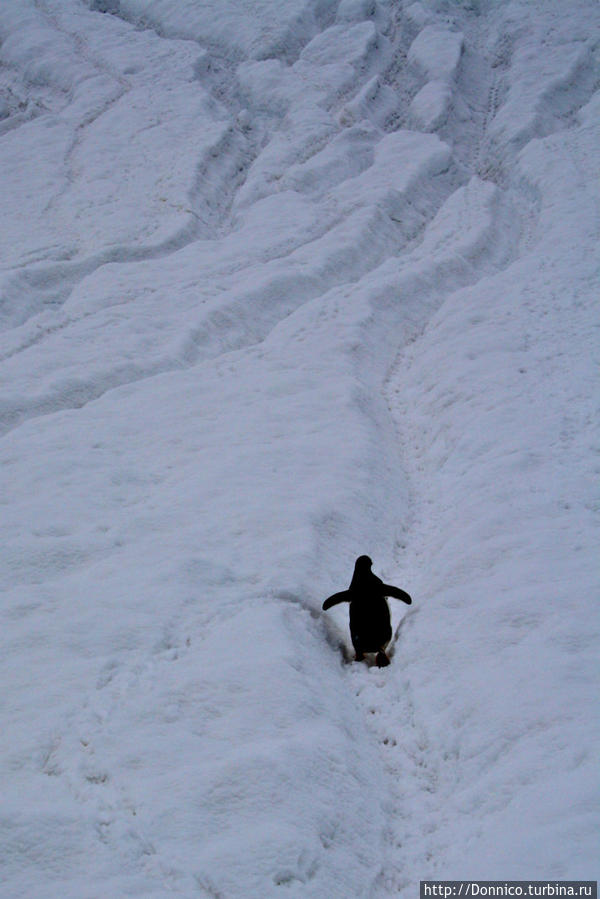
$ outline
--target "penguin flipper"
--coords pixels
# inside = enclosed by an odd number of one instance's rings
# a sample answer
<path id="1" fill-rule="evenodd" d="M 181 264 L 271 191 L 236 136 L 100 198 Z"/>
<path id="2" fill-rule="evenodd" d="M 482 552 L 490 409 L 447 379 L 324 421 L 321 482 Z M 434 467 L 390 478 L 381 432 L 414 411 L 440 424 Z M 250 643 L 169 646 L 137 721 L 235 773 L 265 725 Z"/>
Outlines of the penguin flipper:
<path id="1" fill-rule="evenodd" d="M 333 606 L 342 602 L 350 602 L 350 595 L 348 590 L 345 590 L 332 595 L 325 600 L 322 606 L 322 610 L 327 610 Z"/>
<path id="2" fill-rule="evenodd" d="M 398 599 L 408 604 L 412 604 L 412 599 L 410 595 L 404 591 L 392 585 L 384 585 L 384 595 Z"/>

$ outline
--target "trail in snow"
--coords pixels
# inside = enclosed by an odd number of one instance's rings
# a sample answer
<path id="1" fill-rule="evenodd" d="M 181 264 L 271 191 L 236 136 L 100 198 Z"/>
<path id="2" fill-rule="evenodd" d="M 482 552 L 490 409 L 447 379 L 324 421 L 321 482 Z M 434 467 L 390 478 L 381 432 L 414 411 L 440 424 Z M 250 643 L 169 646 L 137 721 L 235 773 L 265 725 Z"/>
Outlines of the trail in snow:
<path id="1" fill-rule="evenodd" d="M 535 857 L 558 878 L 585 867 L 593 816 L 586 787 L 592 768 L 586 724 L 578 733 L 572 701 L 586 702 L 585 676 L 571 680 L 574 664 L 590 672 L 592 641 L 558 637 L 565 619 L 591 609 L 594 588 L 578 587 L 566 573 L 576 553 L 583 551 L 581 520 L 587 517 L 586 483 L 592 484 L 588 448 L 592 397 L 589 364 L 594 355 L 593 246 L 597 229 L 597 197 L 583 202 L 576 221 L 569 217 L 594 138 L 586 108 L 597 79 L 597 65 L 576 26 L 553 51 L 551 73 L 526 70 L 533 42 L 561 28 L 562 14 L 533 15 L 507 54 L 509 25 L 499 9 L 483 29 L 460 22 L 465 47 L 451 115 L 440 131 L 464 163 L 499 185 L 522 222 L 501 228 L 519 238 L 497 268 L 481 265 L 469 288 L 452 291 L 419 336 L 397 359 L 385 390 L 404 450 L 402 468 L 412 472 L 414 504 L 408 538 L 398 550 L 399 569 L 419 573 L 416 590 L 423 598 L 422 617 L 407 620 L 400 632 L 405 666 L 395 681 L 378 679 L 360 688 L 376 718 L 393 789 L 390 805 L 396 874 L 383 880 L 385 889 L 415 888 L 422 877 L 463 876 L 465 861 L 477 877 L 501 876 L 502 870 L 525 878 Z M 573 833 L 573 825 L 561 820 L 551 792 L 568 796 L 583 828 L 568 860 L 542 848 Z M 449 679 L 446 713 L 431 714 L 439 696 L 431 688 L 431 658 Z M 570 265 L 561 270 L 554 241 L 561 232 L 563 259 L 581 259 L 581 278 L 590 291 L 584 301 Z M 490 87 L 486 107 L 473 96 L 473 84 Z M 566 409 L 574 411 L 582 429 L 577 437 Z M 395 721 L 405 721 L 401 741 L 395 737 Z M 470 128 L 464 128 L 464 107 L 468 107 Z M 501 820 L 502 835 L 488 822 Z M 517 91 L 520 78 L 526 79 L 526 91 Z M 550 499 L 557 488 L 564 499 Z M 556 184 L 557 168 L 565 181 Z"/>
<path id="2" fill-rule="evenodd" d="M 46 0 L 0 11 L 0 155 L 10 182 L 3 205 L 1 458 L 7 479 L 3 514 L 5 711 L 2 838 L 7 847 L 4 879 L 12 895 L 188 895 L 409 896 L 426 877 L 538 878 L 592 877 L 591 714 L 595 674 L 589 627 L 593 591 L 592 384 L 597 197 L 591 183 L 597 157 L 597 10 L 581 0 L 566 19 L 554 4 L 387 3 L 358 0 L 253 4 L 122 0 Z M 321 599 L 348 580 L 356 555 L 371 554 L 377 571 L 415 596 L 410 612 L 392 608 L 397 635 L 393 665 L 384 672 L 341 663 L 348 638 L 343 609 L 319 616 Z"/>

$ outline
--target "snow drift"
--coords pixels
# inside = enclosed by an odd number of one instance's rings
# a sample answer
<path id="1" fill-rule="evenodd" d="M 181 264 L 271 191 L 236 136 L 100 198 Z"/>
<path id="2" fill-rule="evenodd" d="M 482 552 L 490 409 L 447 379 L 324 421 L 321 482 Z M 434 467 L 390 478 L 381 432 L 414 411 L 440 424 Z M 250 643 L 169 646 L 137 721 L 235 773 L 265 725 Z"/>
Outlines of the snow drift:
<path id="1" fill-rule="evenodd" d="M 2 169 L 0 308 L 2 514 L 2 892 L 11 896 L 357 896 L 412 895 L 426 878 L 594 878 L 593 747 L 596 741 L 597 647 L 596 347 L 598 280 L 598 6 L 575 0 L 567 13 L 549 2 L 462 3 L 362 0 L 226 1 L 26 0 L 0 8 L 0 158 Z M 392 667 L 382 671 L 342 662 L 349 643 L 344 607 L 320 615 L 322 598 L 348 585 L 355 557 L 368 552 L 378 574 L 414 595 L 412 608 L 392 606 L 397 639 Z"/>

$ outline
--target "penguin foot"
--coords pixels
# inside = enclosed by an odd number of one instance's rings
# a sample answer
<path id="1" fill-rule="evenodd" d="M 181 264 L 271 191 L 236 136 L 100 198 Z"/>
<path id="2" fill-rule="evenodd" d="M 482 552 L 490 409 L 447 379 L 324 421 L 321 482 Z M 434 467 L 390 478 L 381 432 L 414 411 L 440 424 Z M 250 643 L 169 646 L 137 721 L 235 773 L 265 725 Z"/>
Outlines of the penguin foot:
<path id="1" fill-rule="evenodd" d="M 388 657 L 385 652 L 382 650 L 377 653 L 376 659 L 376 663 L 379 668 L 385 667 L 389 665 L 390 661 Z"/>

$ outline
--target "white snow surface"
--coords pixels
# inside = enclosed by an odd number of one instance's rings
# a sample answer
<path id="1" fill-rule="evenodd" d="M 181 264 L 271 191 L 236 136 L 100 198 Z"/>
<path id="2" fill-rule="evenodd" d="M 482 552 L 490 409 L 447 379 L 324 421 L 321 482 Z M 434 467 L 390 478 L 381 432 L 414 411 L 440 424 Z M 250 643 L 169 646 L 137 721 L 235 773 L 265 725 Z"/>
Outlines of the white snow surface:
<path id="1" fill-rule="evenodd" d="M 477 0 L 452 3 L 436 0 L 21 0 L 0 4 L 0 309 L 1 613 L 0 896 L 29 899 L 120 897 L 415 897 L 420 879 L 596 879 L 598 697 L 598 324 L 600 220 L 600 7 L 592 0 Z M 411 608 L 390 601 L 397 637 L 389 669 L 351 664 L 346 605 L 321 613 L 323 598 L 348 586 L 356 555 L 370 554 L 376 573 L 414 595 Z"/>

